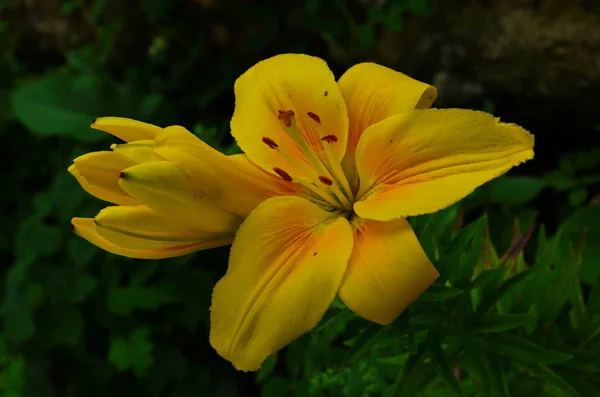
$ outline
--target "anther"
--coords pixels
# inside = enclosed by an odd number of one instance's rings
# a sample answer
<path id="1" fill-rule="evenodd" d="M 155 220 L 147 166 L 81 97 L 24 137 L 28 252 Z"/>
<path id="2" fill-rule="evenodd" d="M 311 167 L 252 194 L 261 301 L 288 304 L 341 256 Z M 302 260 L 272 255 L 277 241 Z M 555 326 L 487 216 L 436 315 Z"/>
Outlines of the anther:
<path id="1" fill-rule="evenodd" d="M 283 179 L 286 181 L 290 182 L 293 181 L 292 177 L 285 171 L 283 169 L 276 167 L 272 169 L 274 170 L 273 171 Z"/>
<path id="2" fill-rule="evenodd" d="M 274 149 L 279 147 L 274 140 L 268 137 L 263 137 L 262 140 L 263 144 L 264 143 L 272 149 Z"/>
<path id="3" fill-rule="evenodd" d="M 338 139 L 336 135 L 331 134 L 322 137 L 321 140 L 330 143 L 334 143 L 338 141 Z"/>
<path id="4" fill-rule="evenodd" d="M 312 112 L 308 112 L 307 114 L 311 119 L 315 121 L 319 124 L 321 124 L 321 122 L 320 117 L 316 114 Z"/>
<path id="5" fill-rule="evenodd" d="M 329 178 L 325 176 L 319 176 L 318 179 L 323 183 L 329 186 L 331 186 L 333 183 L 333 181 Z"/>
<path id="6" fill-rule="evenodd" d="M 292 118 L 295 114 L 293 110 L 289 110 L 285 111 L 283 110 L 279 110 L 278 113 L 278 119 L 283 121 L 286 126 L 286 127 L 290 127 L 292 123 Z"/>

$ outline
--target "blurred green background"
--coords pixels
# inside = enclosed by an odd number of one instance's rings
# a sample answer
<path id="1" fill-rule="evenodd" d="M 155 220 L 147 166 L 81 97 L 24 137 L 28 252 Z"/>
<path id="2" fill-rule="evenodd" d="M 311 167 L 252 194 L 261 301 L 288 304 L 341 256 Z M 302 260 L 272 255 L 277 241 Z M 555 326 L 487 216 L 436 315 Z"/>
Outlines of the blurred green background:
<path id="1" fill-rule="evenodd" d="M 202 396 L 362 396 L 547 395 L 600 396 L 600 355 L 600 229 L 600 3 L 596 1 L 520 0 L 127 0 L 0 0 L 0 137 L 5 168 L 1 177 L 0 257 L 1 271 L 0 395 L 9 397 Z M 225 271 L 228 247 L 164 261 L 131 260 L 107 254 L 70 233 L 72 216 L 94 216 L 104 204 L 86 194 L 66 170 L 74 157 L 93 150 L 106 150 L 115 139 L 88 128 L 94 117 L 109 115 L 129 117 L 161 125 L 181 124 L 221 151 L 236 152 L 227 130 L 234 103 L 233 81 L 257 61 L 283 52 L 299 52 L 324 57 L 337 77 L 356 62 L 375 61 L 437 86 L 440 94 L 435 106 L 480 109 L 527 128 L 536 136 L 536 159 L 481 188 L 463 202 L 437 215 L 411 220 L 424 244 L 442 270 L 472 251 L 475 259 L 465 279 L 448 270 L 422 305 L 416 304 L 394 328 L 374 328 L 335 304 L 326 324 L 269 359 L 258 375 L 238 373 L 208 345 L 208 309 L 212 286 Z M 505 251 L 512 260 L 506 278 L 543 261 L 545 275 L 526 280 L 507 310 L 496 307 L 495 319 L 480 328 L 483 351 L 474 343 L 451 354 L 451 336 L 475 330 L 472 322 L 453 323 L 474 306 L 457 295 L 485 286 L 498 301 L 509 289 L 490 263 L 501 267 Z M 421 362 L 426 331 L 439 321 L 449 326 L 446 343 Z M 513 339 L 492 342 L 486 335 L 500 331 L 541 344 L 543 352 L 519 343 L 507 349 Z M 573 365 L 542 367 L 559 361 L 571 353 Z M 492 276 L 476 285 L 468 284 L 483 272 Z M 520 237 L 525 251 L 508 252 Z M 426 313 L 426 308 L 443 308 L 442 312 Z M 531 227 L 534 238 L 523 238 Z"/>

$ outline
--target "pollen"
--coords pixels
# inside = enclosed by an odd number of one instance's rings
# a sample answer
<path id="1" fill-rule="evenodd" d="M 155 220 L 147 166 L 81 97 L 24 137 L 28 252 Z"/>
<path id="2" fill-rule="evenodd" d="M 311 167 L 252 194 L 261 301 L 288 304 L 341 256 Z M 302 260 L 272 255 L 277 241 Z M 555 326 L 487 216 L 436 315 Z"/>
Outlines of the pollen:
<path id="1" fill-rule="evenodd" d="M 292 177 L 285 171 L 283 169 L 276 167 L 272 169 L 274 170 L 273 171 L 283 179 L 286 181 L 290 182 L 293 181 Z"/>
<path id="2" fill-rule="evenodd" d="M 325 136 L 324 136 L 320 139 L 323 141 L 330 143 L 334 143 L 338 141 L 338 139 L 336 135 L 330 134 Z"/>
<path id="3" fill-rule="evenodd" d="M 313 120 L 319 124 L 321 124 L 321 122 L 320 117 L 316 114 L 312 112 L 308 112 L 307 115 Z"/>
<path id="4" fill-rule="evenodd" d="M 268 137 L 263 137 L 262 140 L 263 144 L 264 143 L 272 149 L 278 148 L 279 147 L 276 142 L 272 139 Z"/>
<path id="5" fill-rule="evenodd" d="M 278 113 L 278 119 L 283 121 L 286 126 L 286 127 L 290 127 L 292 123 L 292 118 L 295 114 L 293 110 L 279 110 Z"/>
<path id="6" fill-rule="evenodd" d="M 329 178 L 325 176 L 319 176 L 318 179 L 323 183 L 329 186 L 331 186 L 333 183 L 333 181 Z"/>

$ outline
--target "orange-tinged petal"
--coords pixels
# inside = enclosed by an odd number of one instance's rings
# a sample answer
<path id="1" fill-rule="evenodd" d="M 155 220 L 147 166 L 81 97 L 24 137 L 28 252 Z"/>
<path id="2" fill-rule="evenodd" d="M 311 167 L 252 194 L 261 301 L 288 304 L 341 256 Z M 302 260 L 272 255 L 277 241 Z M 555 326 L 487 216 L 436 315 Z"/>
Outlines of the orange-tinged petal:
<path id="1" fill-rule="evenodd" d="M 339 292 L 339 296 L 349 308 L 362 317 L 374 322 L 385 325 L 390 323 L 398 317 L 402 311 L 433 283 L 439 274 L 421 247 L 409 223 L 404 218 L 392 221 L 384 222 L 368 220 L 360 220 L 354 231 L 354 248 L 343 280 Z"/>
<path id="2" fill-rule="evenodd" d="M 119 176 L 122 170 L 137 164 L 113 152 L 103 151 L 101 152 L 94 152 L 83 155 L 74 160 L 74 164 L 70 166 L 68 170 L 78 181 L 85 191 L 94 196 L 102 200 L 112 203 L 122 205 L 138 205 L 139 201 L 128 195 L 118 184 Z"/>
<path id="3" fill-rule="evenodd" d="M 116 153 L 128 159 L 135 164 L 141 164 L 149 162 L 165 160 L 154 152 L 153 147 L 153 140 L 139 140 L 131 143 L 121 144 L 115 144 L 111 145 L 111 149 Z"/>
<path id="4" fill-rule="evenodd" d="M 340 78 L 338 83 L 347 106 L 349 117 L 349 129 L 348 144 L 344 161 L 344 167 L 347 174 L 356 182 L 357 175 L 354 171 L 354 156 L 361 134 L 370 126 L 391 116 L 416 109 L 430 108 L 437 97 L 437 91 L 435 87 L 411 78 L 392 69 L 373 63 L 361 63 L 352 67 Z"/>
<path id="5" fill-rule="evenodd" d="M 359 201 L 354 204 L 354 210 L 361 217 L 382 221 L 434 212 L 451 205 L 469 194 L 480 185 L 506 172 L 514 166 L 533 158 L 534 136 L 515 124 L 500 123 L 498 119 L 484 112 L 458 109 L 428 109 L 415 111 L 390 117 L 370 127 L 363 133 L 356 152 L 356 164 L 360 179 Z"/>
<path id="6" fill-rule="evenodd" d="M 150 208 L 174 218 L 198 230 L 217 233 L 235 230 L 241 224 L 242 218 L 223 209 L 200 191 L 196 182 L 190 178 L 187 174 L 176 165 L 167 161 L 159 161 L 134 166 L 125 170 L 121 173 L 120 186 L 128 193 Z"/>
<path id="7" fill-rule="evenodd" d="M 115 117 L 102 117 L 94 120 L 91 125 L 92 128 L 106 132 L 127 142 L 133 142 L 131 141 L 152 139 L 163 129 L 154 125 L 139 121 L 127 118 Z"/>
<path id="8" fill-rule="evenodd" d="M 231 132 L 241 148 L 252 161 L 268 172 L 273 173 L 273 168 L 280 168 L 293 177 L 308 177 L 314 179 L 314 158 L 319 158 L 328 165 L 330 161 L 340 164 L 346 148 L 348 125 L 347 109 L 338 86 L 332 73 L 325 62 L 319 58 L 297 54 L 283 54 L 259 62 L 238 78 L 235 84 L 236 105 L 231 122 Z M 282 156 L 279 151 L 284 152 L 293 162 Z M 270 143 L 265 143 L 262 138 L 268 138 Z M 321 139 L 331 135 L 335 136 L 325 140 Z M 330 150 L 330 155 L 326 151 L 325 146 Z"/>
<path id="9" fill-rule="evenodd" d="M 335 296 L 346 269 L 352 248 L 352 231 L 346 219 L 335 217 L 306 200 L 298 197 L 276 197 L 263 202 L 251 213 L 241 227 L 233 244 L 227 273 L 216 285 L 212 297 L 210 342 L 220 355 L 233 363 L 238 370 L 251 371 L 259 369 L 264 359 L 314 327 L 323 316 Z"/>
<path id="10" fill-rule="evenodd" d="M 116 206 L 103 209 L 94 219 L 97 233 L 109 241 L 122 247 L 130 249 L 145 250 L 151 249 L 155 250 L 168 249 L 174 246 L 197 244 L 217 240 L 233 240 L 236 229 L 222 233 L 212 233 L 194 229 L 176 219 L 157 212 L 145 206 Z"/>
<path id="11" fill-rule="evenodd" d="M 244 218 L 260 203 L 269 198 L 277 196 L 297 195 L 302 189 L 300 185 L 292 182 L 287 182 L 280 178 L 264 171 L 253 163 L 244 155 L 226 156 L 209 146 L 183 127 L 174 126 L 165 128 L 164 132 L 158 135 L 155 140 L 155 152 L 162 157 L 177 165 L 182 169 L 192 178 L 194 183 L 200 190 L 223 208 Z"/>
<path id="12" fill-rule="evenodd" d="M 132 249 L 122 247 L 109 241 L 98 233 L 94 224 L 94 219 L 90 218 L 73 218 L 72 223 L 75 233 L 89 242 L 108 252 L 118 255 L 132 258 L 143 259 L 161 259 L 185 255 L 199 250 L 212 248 L 230 244 L 232 239 L 211 240 L 192 243 L 174 244 L 168 248 L 156 249 L 151 248 L 147 249 Z"/>

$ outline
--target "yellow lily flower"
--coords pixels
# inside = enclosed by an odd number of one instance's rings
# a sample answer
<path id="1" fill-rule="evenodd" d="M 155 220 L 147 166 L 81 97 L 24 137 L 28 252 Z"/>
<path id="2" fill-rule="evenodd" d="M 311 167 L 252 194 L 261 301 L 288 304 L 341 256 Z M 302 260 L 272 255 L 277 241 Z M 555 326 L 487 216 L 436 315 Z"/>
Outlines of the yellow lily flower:
<path id="1" fill-rule="evenodd" d="M 192 175 L 203 193 L 226 210 L 245 218 L 233 242 L 227 273 L 215 286 L 212 299 L 210 342 L 217 352 L 241 371 L 257 370 L 265 358 L 316 326 L 337 294 L 357 314 L 378 324 L 389 324 L 439 276 L 405 218 L 435 212 L 460 200 L 482 184 L 533 157 L 534 137 L 518 125 L 504 123 L 484 112 L 455 109 L 428 109 L 437 97 L 436 88 L 374 63 L 358 64 L 347 71 L 337 83 L 324 60 L 306 55 L 284 54 L 262 61 L 243 74 L 235 84 L 236 105 L 230 129 L 245 155 L 227 157 L 215 152 L 182 127 L 168 127 L 154 138 L 154 152 Z"/>
<path id="2" fill-rule="evenodd" d="M 105 117 L 93 121 L 91 126 L 109 133 L 130 143 L 111 146 L 112 151 L 93 152 L 76 158 L 69 171 L 87 192 L 103 200 L 117 205 L 103 209 L 95 218 L 73 218 L 72 223 L 75 233 L 108 252 L 128 257 L 146 259 L 155 259 L 179 256 L 200 250 L 230 244 L 243 218 L 224 210 L 203 194 L 191 178 L 179 167 L 156 154 L 153 149 L 153 140 L 163 129 L 153 125 L 128 119 L 113 117 Z"/>

